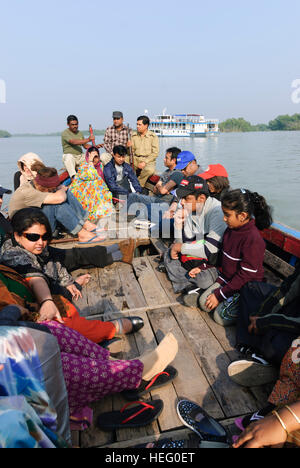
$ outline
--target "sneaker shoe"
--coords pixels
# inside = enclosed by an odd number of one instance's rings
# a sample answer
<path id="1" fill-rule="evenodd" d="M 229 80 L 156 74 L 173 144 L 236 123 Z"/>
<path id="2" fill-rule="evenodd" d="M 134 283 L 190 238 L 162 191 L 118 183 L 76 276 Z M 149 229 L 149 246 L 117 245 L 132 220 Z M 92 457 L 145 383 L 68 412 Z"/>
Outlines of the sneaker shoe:
<path id="1" fill-rule="evenodd" d="M 237 320 L 239 308 L 239 300 L 240 294 L 236 293 L 230 298 L 223 302 L 215 309 L 213 317 L 216 323 L 224 327 L 230 326 L 235 324 Z"/>
<path id="2" fill-rule="evenodd" d="M 266 361 L 260 356 L 254 353 L 249 360 L 240 360 L 233 363 L 229 365 L 228 370 L 228 374 L 231 379 L 236 383 L 242 386 L 249 387 L 264 385 L 270 383 L 275 382 L 278 377 L 278 369 L 273 366 Z"/>
<path id="3" fill-rule="evenodd" d="M 204 291 L 196 285 L 195 284 L 191 284 L 182 291 L 182 299 L 185 306 L 190 307 L 199 307 L 199 299 L 201 295 Z"/>

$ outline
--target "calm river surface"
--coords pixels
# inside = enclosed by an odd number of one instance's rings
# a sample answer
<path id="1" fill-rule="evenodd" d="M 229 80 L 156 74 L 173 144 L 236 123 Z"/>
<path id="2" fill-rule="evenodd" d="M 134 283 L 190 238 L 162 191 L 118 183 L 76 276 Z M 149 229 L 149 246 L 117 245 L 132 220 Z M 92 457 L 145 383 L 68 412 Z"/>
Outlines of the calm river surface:
<path id="1" fill-rule="evenodd" d="M 232 188 L 246 188 L 261 193 L 274 208 L 274 220 L 300 230 L 300 132 L 255 132 L 253 133 L 231 133 L 209 138 L 166 138 L 160 139 L 161 150 L 157 163 L 158 172 L 163 171 L 163 158 L 166 149 L 171 146 L 176 146 L 184 150 L 190 150 L 195 154 L 199 163 L 205 169 L 210 163 L 222 163 L 228 171 Z M 63 167 L 60 137 L 13 137 L 5 139 L 0 139 L 0 184 L 7 188 L 13 188 L 13 176 L 17 169 L 17 161 L 23 153 L 32 152 L 37 153 L 47 165 L 60 169 Z M 100 143 L 103 137 L 97 137 L 96 142 Z M 4 199 L 5 205 L 8 200 L 7 195 Z"/>

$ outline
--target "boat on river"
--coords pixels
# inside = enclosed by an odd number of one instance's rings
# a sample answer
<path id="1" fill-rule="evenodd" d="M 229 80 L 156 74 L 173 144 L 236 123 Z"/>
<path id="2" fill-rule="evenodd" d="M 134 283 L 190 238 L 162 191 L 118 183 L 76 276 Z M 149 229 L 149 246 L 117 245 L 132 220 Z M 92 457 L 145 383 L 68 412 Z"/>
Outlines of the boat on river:
<path id="1" fill-rule="evenodd" d="M 155 116 L 151 121 L 149 129 L 153 131 L 157 136 L 162 137 L 202 137 L 215 136 L 219 134 L 219 120 L 215 119 L 206 119 L 202 114 L 180 114 L 170 115 L 163 113 L 163 114 Z"/>
<path id="2" fill-rule="evenodd" d="M 125 226 L 116 226 L 108 231 L 108 239 L 103 243 L 108 245 L 122 239 L 130 237 L 143 238 L 145 242 L 136 251 L 132 265 L 117 263 L 103 269 L 88 269 L 93 278 L 83 291 L 83 298 L 79 300 L 78 305 L 82 315 L 90 319 L 102 317 L 106 319 L 137 314 L 143 318 L 145 325 L 138 334 L 122 336 L 115 351 L 118 358 L 132 359 L 155 347 L 166 333 L 172 331 L 178 341 L 180 350 L 173 364 L 178 371 L 178 375 L 171 385 L 157 389 L 144 397 L 148 399 L 163 399 L 164 409 L 156 422 L 148 426 L 136 429 L 123 429 L 111 432 L 103 432 L 95 425 L 100 413 L 121 409 L 127 402 L 121 394 L 110 395 L 92 405 L 94 413 L 94 424 L 84 432 L 73 432 L 73 445 L 81 447 L 107 447 L 116 449 L 130 447 L 162 438 L 170 437 L 174 440 L 193 437 L 192 432 L 183 426 L 177 415 L 175 407 L 179 396 L 195 401 L 224 426 L 231 436 L 238 433 L 233 423 L 234 418 L 254 412 L 266 405 L 267 399 L 272 389 L 272 385 L 261 387 L 241 388 L 229 379 L 227 369 L 230 363 L 240 358 L 235 348 L 235 327 L 224 328 L 215 323 L 209 315 L 197 308 L 187 308 L 178 302 L 178 295 L 174 293 L 170 282 L 165 274 L 157 270 L 158 261 L 168 246 L 168 242 L 149 237 L 148 230 L 135 229 L 133 221 Z M 275 285 L 280 285 L 283 280 L 294 272 L 296 263 L 300 258 L 300 232 L 275 222 L 271 227 L 262 232 L 267 247 L 265 255 L 265 276 L 267 281 Z M 57 243 L 57 247 L 66 248 L 76 246 L 75 242 Z M 79 272 L 73 272 L 75 278 Z"/>

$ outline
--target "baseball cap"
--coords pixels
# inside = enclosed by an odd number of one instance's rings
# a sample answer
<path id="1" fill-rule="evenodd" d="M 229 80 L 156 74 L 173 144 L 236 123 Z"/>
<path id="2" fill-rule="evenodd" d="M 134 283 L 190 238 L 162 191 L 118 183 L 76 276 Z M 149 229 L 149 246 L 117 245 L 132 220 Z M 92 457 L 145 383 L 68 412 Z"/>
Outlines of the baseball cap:
<path id="1" fill-rule="evenodd" d="M 12 192 L 11 190 L 7 189 L 6 189 L 0 185 L 0 197 L 3 198 L 1 197 L 5 194 L 11 194 Z"/>
<path id="2" fill-rule="evenodd" d="M 198 176 L 191 176 L 182 180 L 180 185 L 178 189 L 176 191 L 176 196 L 180 199 L 185 197 L 195 192 L 195 191 L 199 191 L 206 195 L 207 197 L 210 196 L 209 189 L 206 180 L 205 180 Z"/>
<path id="3" fill-rule="evenodd" d="M 209 165 L 205 172 L 201 174 L 198 176 L 204 179 L 207 180 L 213 177 L 219 176 L 226 177 L 228 178 L 228 174 L 225 168 L 220 164 L 211 164 L 213 165 Z"/>
<path id="4" fill-rule="evenodd" d="M 112 116 L 114 117 L 112 118 L 118 118 L 116 119 L 123 118 L 123 113 L 119 111 L 114 111 Z"/>
<path id="5" fill-rule="evenodd" d="M 196 158 L 194 154 L 189 151 L 183 151 L 177 155 L 177 164 L 175 168 L 176 169 L 181 170 L 186 168 L 186 167 L 191 161 L 196 160 Z"/>

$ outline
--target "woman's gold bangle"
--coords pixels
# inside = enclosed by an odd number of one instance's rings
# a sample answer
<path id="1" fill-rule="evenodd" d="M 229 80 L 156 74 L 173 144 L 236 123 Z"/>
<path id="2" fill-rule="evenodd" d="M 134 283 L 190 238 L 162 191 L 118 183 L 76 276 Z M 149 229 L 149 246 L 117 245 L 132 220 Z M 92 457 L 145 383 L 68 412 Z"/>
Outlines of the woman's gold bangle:
<path id="1" fill-rule="evenodd" d="M 298 416 L 294 413 L 288 405 L 285 405 L 285 407 L 292 415 L 296 420 L 299 425 L 300 425 L 300 420 Z"/>
<path id="2" fill-rule="evenodd" d="M 289 435 L 289 433 L 287 428 L 284 422 L 279 415 L 277 411 L 273 410 L 275 411 L 272 411 L 272 413 L 277 419 L 285 431 L 287 435 L 288 437 Z"/>

